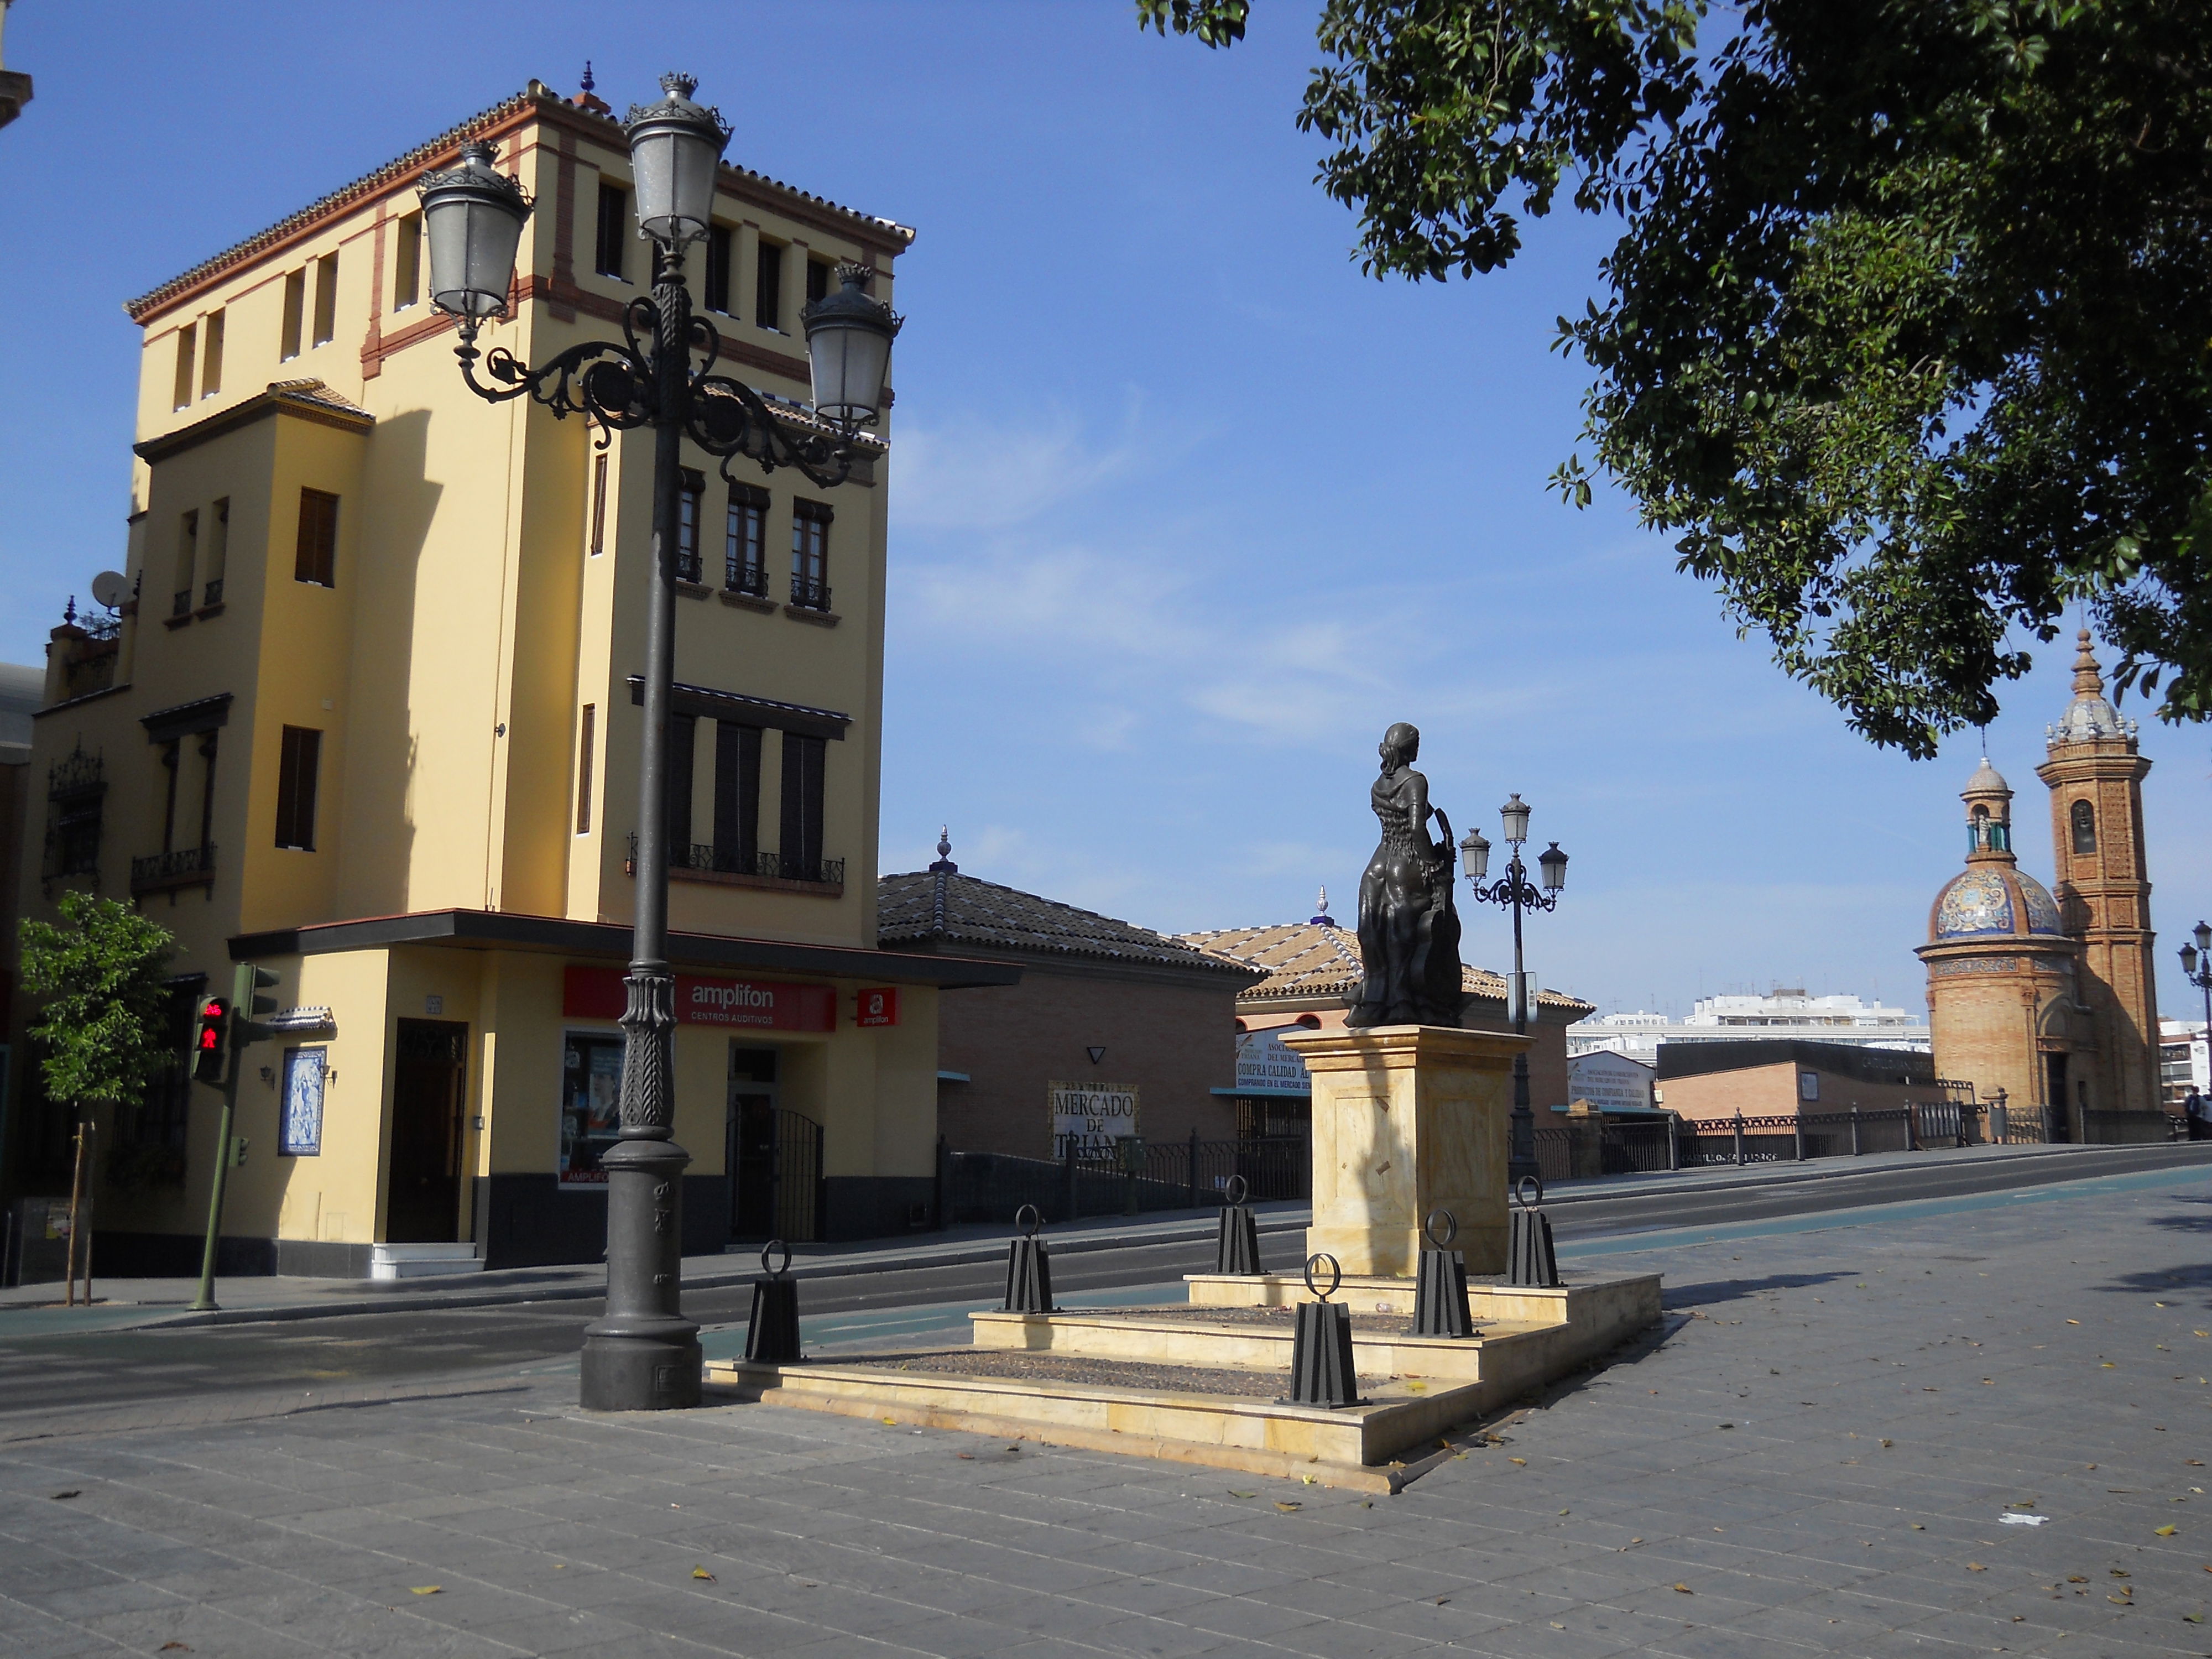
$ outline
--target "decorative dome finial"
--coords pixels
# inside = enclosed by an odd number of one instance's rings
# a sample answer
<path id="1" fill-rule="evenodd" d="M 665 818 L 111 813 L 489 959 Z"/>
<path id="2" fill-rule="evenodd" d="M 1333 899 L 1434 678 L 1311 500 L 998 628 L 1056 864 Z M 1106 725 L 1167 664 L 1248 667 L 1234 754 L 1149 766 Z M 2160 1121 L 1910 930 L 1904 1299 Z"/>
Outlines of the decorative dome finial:
<path id="1" fill-rule="evenodd" d="M 2100 696 L 2105 690 L 2100 665 L 2094 652 L 2091 635 L 2088 629 L 2081 628 L 2077 634 L 2077 653 L 2073 688 L 2076 696 Z"/>
<path id="2" fill-rule="evenodd" d="M 1338 925 L 1328 913 L 1328 903 L 1325 884 L 1318 890 L 1316 914 L 1309 919 L 1309 925 L 1334 928 Z"/>
<path id="3" fill-rule="evenodd" d="M 939 838 L 937 843 L 938 860 L 928 867 L 933 872 L 945 873 L 957 873 L 957 866 L 950 860 L 951 846 L 948 827 L 941 826 Z"/>
<path id="4" fill-rule="evenodd" d="M 596 88 L 591 61 L 587 59 L 585 64 L 580 85 L 582 92 L 587 95 L 592 94 Z"/>

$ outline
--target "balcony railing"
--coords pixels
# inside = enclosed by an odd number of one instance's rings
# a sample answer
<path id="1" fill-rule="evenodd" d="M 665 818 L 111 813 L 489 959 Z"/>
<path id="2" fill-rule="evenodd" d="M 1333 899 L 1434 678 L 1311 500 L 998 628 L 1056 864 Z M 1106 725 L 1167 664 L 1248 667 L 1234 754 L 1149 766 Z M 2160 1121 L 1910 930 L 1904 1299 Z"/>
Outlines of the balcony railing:
<path id="1" fill-rule="evenodd" d="M 679 581 L 699 585 L 702 580 L 702 564 L 700 556 L 696 550 L 678 549 L 676 557 L 676 575 Z"/>
<path id="2" fill-rule="evenodd" d="M 212 885 L 216 866 L 216 848 L 211 843 L 131 859 L 131 890 L 135 895 L 197 885 Z"/>
<path id="3" fill-rule="evenodd" d="M 795 574 L 791 578 L 790 603 L 796 607 L 827 612 L 830 608 L 831 589 L 826 582 Z"/>
<path id="4" fill-rule="evenodd" d="M 671 874 L 680 877 L 689 873 L 737 876 L 842 886 L 847 862 L 842 859 L 822 859 L 810 862 L 794 855 L 788 857 L 775 851 L 758 850 L 748 859 L 732 848 L 719 848 L 710 843 L 676 843 L 669 848 Z M 634 831 L 628 837 L 627 873 L 635 874 L 639 839 Z"/>
<path id="5" fill-rule="evenodd" d="M 204 586 L 202 604 L 204 607 L 212 608 L 223 603 L 225 580 L 218 578 L 208 581 Z"/>
<path id="6" fill-rule="evenodd" d="M 728 592 L 763 599 L 766 599 L 767 585 L 765 568 L 758 564 L 746 565 L 733 560 L 728 562 L 726 586 Z"/>
<path id="7" fill-rule="evenodd" d="M 191 587 L 175 592 L 173 601 L 172 617 L 184 617 L 189 615 L 192 608 L 192 592 Z"/>

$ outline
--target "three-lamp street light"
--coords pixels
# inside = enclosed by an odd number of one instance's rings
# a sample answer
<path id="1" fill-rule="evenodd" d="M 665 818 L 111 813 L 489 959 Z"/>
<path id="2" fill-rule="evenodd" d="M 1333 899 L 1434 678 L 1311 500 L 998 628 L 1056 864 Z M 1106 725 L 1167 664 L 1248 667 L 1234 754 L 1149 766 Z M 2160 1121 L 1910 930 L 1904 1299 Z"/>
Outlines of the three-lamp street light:
<path id="1" fill-rule="evenodd" d="M 693 79 L 669 74 L 659 102 L 631 107 L 626 120 L 640 234 L 655 245 L 651 295 L 635 297 L 623 313 L 623 343 L 585 342 L 532 368 L 495 345 L 483 360 L 490 384 L 478 379 L 477 338 L 483 321 L 507 313 L 514 289 L 516 249 L 533 204 L 517 180 L 497 171 L 491 143 L 468 143 L 453 170 L 425 174 L 420 191 L 428 246 L 432 303 L 457 319 L 460 371 L 470 389 L 492 403 L 528 396 L 561 418 L 575 412 L 600 427 L 599 448 L 617 431 L 650 426 L 655 435 L 633 950 L 626 984 L 618 1141 L 600 1161 L 608 1178 L 607 1292 L 604 1316 L 588 1327 L 581 1362 L 581 1404 L 593 1409 L 653 1409 L 697 1405 L 702 1381 L 697 1326 L 680 1313 L 680 1176 L 690 1157 L 672 1141 L 673 977 L 666 957 L 669 829 L 666 817 L 682 446 L 686 441 L 720 460 L 723 477 L 740 458 L 767 470 L 789 465 L 821 489 L 842 483 L 864 451 L 859 431 L 879 419 L 891 343 L 903 320 L 863 290 L 872 271 L 860 264 L 839 266 L 840 289 L 802 311 L 812 380 L 812 414 L 779 414 L 741 380 L 713 372 L 722 343 L 712 324 L 695 314 L 683 270 L 687 248 L 710 228 L 721 155 L 732 132 L 717 111 L 692 102 Z"/>
<path id="2" fill-rule="evenodd" d="M 2212 1046 L 2212 926 L 2201 920 L 2193 929 L 2193 943 L 2184 943 L 2179 952 L 2185 979 L 2204 994 L 2207 1044 Z"/>
<path id="3" fill-rule="evenodd" d="M 1510 908 L 1513 919 L 1513 966 L 1510 992 L 1511 1015 L 1516 1035 L 1526 1036 L 1534 1000 L 1523 957 L 1522 916 L 1524 909 L 1553 910 L 1563 886 L 1569 857 L 1554 841 L 1536 860 L 1541 873 L 1541 889 L 1532 884 L 1521 852 L 1527 839 L 1530 810 L 1516 791 L 1500 809 L 1503 837 L 1509 845 L 1510 860 L 1504 876 L 1486 885 L 1492 842 L 1472 827 L 1459 844 L 1462 866 L 1476 901 Z M 1534 1121 L 1526 1046 L 1515 1054 L 1508 1181 L 1516 1184 L 1525 1176 L 1540 1176 L 1534 1140 Z"/>

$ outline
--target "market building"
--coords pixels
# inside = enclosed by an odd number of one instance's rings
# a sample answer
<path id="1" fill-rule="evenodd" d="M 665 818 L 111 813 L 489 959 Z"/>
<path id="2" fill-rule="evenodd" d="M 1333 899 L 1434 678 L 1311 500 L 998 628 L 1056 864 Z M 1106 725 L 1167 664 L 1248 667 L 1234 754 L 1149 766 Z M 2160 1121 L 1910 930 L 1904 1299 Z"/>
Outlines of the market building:
<path id="1" fill-rule="evenodd" d="M 129 303 L 143 341 L 129 538 L 114 624 L 55 629 L 30 766 L 44 856 L 25 860 L 24 913 L 44 915 L 71 885 L 132 898 L 178 935 L 179 996 L 225 990 L 235 960 L 274 969 L 282 1005 L 328 1012 L 334 1036 L 249 1050 L 224 1226 L 222 1270 L 356 1275 L 598 1259 L 605 1228 L 599 1152 L 612 1140 L 623 965 L 629 953 L 653 434 L 601 433 L 525 400 L 489 404 L 456 372 L 452 319 L 428 304 L 418 180 L 482 139 L 534 198 L 509 305 L 479 343 L 529 363 L 618 329 L 649 273 L 631 210 L 629 145 L 605 103 L 538 83 Z M 686 448 L 671 786 L 677 1140 L 693 1155 L 683 1194 L 684 1249 L 714 1250 L 733 1237 L 854 1237 L 933 1224 L 939 993 L 1018 980 L 1012 966 L 879 949 L 876 912 L 888 451 L 879 440 L 834 493 L 738 459 L 726 478 Z M 911 230 L 724 163 L 712 231 L 688 256 L 692 291 L 720 339 L 720 364 L 806 422 L 799 310 L 851 261 L 886 301 Z M 180 1081 L 101 1133 L 98 1270 L 173 1273 L 196 1266 L 216 1149 L 216 1091 Z M 50 1182 L 68 1124 L 49 1106 L 24 1115 L 8 1162 L 15 1191 Z"/>

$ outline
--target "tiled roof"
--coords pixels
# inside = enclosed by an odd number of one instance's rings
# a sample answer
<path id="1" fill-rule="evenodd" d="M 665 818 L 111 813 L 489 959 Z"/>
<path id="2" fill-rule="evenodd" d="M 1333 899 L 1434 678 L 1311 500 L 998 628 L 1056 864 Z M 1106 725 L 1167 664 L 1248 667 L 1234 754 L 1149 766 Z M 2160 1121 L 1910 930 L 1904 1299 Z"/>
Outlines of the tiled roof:
<path id="1" fill-rule="evenodd" d="M 926 871 L 881 877 L 878 884 L 878 938 L 885 945 L 926 945 L 934 939 L 997 950 L 1038 952 L 1220 975 L 1249 983 L 1252 969 L 1135 925 L 959 873 L 947 860 Z"/>
<path id="2" fill-rule="evenodd" d="M 1342 927 L 1310 922 L 1211 931 L 1181 936 L 1182 942 L 1206 953 L 1265 971 L 1267 976 L 1243 993 L 1240 998 L 1355 996 L 1365 973 L 1357 933 Z M 1504 975 L 1462 963 L 1462 991 L 1477 996 L 1504 1000 L 1508 988 Z M 1577 1017 L 1595 1011 L 1595 1006 L 1557 991 L 1540 990 L 1538 1006 L 1581 1011 Z"/>
<path id="3" fill-rule="evenodd" d="M 373 196 L 410 177 L 461 143 L 489 130 L 531 105 L 559 106 L 580 118 L 586 112 L 568 105 L 545 84 L 533 80 L 522 91 L 487 109 L 134 299 L 125 301 L 125 310 L 137 322 L 209 277 L 246 263 L 332 212 Z M 915 239 L 915 230 L 886 218 L 865 214 L 725 161 L 722 169 L 787 193 L 908 245 Z M 615 127 L 614 141 L 623 143 L 618 123 L 610 115 L 598 118 Z"/>

